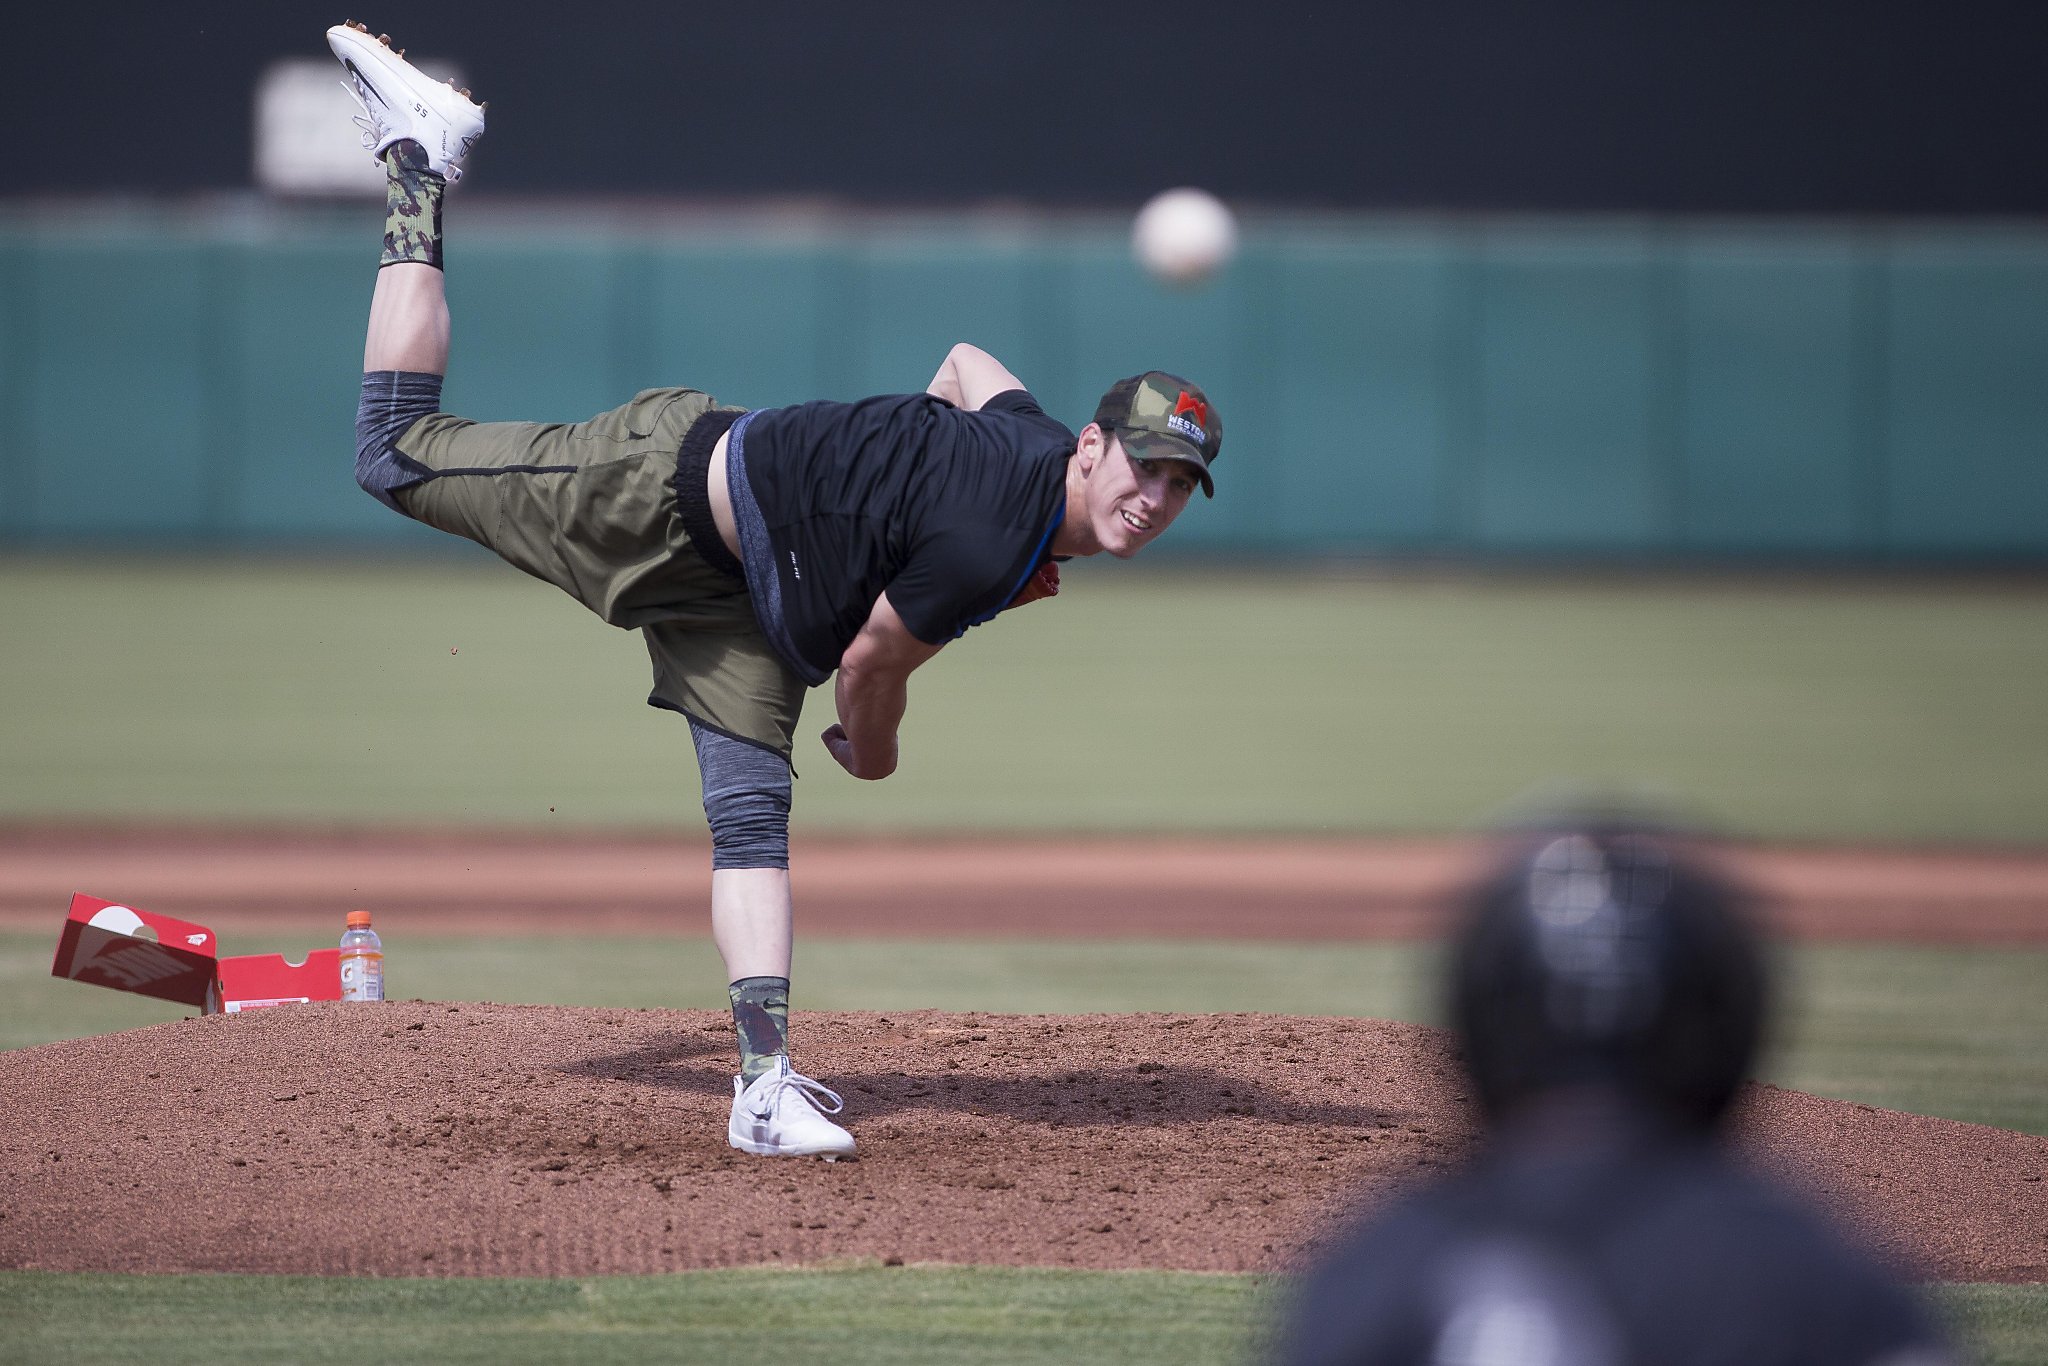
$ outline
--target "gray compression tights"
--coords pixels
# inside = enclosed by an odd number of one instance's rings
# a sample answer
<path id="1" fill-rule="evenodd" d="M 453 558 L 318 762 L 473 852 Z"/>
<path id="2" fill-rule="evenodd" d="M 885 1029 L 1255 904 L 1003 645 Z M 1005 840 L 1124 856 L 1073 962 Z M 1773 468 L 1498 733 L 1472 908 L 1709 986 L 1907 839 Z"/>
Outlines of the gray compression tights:
<path id="1" fill-rule="evenodd" d="M 716 732 L 691 719 L 691 730 L 702 776 L 703 803 L 712 833 L 714 869 L 788 868 L 788 826 L 792 792 L 791 769 L 786 759 L 760 747 Z"/>

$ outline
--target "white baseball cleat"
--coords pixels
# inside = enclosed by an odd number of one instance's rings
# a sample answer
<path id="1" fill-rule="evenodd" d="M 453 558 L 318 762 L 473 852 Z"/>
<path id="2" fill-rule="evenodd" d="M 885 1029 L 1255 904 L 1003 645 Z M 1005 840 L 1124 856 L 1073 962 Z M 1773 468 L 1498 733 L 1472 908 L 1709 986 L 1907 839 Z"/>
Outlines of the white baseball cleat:
<path id="1" fill-rule="evenodd" d="M 734 1096 L 728 1135 L 732 1147 L 757 1155 L 820 1156 L 832 1160 L 855 1153 L 854 1136 L 825 1116 L 841 1112 L 841 1097 L 815 1080 L 794 1071 L 786 1055 L 777 1055 L 774 1066 L 747 1085 L 741 1077 L 734 1077 Z"/>
<path id="2" fill-rule="evenodd" d="M 365 26 L 352 22 L 327 29 L 328 45 L 347 70 L 345 83 L 365 110 L 355 121 L 364 131 L 364 146 L 376 157 L 398 140 L 412 140 L 425 151 L 430 169 L 452 183 L 462 176 L 461 164 L 484 132 L 485 108 L 472 100 L 467 90 L 431 80 L 404 59 L 403 50 L 394 50 L 387 35 L 372 36 Z"/>

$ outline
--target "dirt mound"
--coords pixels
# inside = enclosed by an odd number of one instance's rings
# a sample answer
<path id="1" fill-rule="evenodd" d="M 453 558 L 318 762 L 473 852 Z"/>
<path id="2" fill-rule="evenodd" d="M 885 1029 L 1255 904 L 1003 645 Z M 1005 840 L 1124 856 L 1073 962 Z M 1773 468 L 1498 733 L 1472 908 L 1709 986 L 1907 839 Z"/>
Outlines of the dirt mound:
<path id="1" fill-rule="evenodd" d="M 409 1003 L 309 1006 L 199 1019 L 0 1054 L 9 1121 L 0 1137 L 0 1266 L 12 1268 L 411 1275 L 587 1275 L 848 1259 L 1240 1270 L 1287 1266 L 1353 1198 L 1376 1198 L 1456 1162 L 1473 1132 L 1444 1034 L 1387 1022 L 1259 1016 L 799 1015 L 798 1061 L 844 1093 L 862 1159 L 838 1164 L 744 1157 L 724 1143 L 732 1070 L 729 1021 L 720 1013 Z M 1760 1151 L 1920 1274 L 1956 1280 L 2048 1280 L 2047 1139 L 1756 1088 L 1747 1121 Z"/>

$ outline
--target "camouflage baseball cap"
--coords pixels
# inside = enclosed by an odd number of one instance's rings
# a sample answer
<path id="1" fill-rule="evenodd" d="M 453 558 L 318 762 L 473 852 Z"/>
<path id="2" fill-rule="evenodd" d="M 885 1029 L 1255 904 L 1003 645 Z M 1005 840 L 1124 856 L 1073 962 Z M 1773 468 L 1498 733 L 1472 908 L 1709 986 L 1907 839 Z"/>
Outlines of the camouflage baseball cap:
<path id="1" fill-rule="evenodd" d="M 1141 459 L 1173 459 L 1196 465 L 1205 496 L 1214 497 L 1210 466 L 1218 457 L 1221 441 L 1221 419 L 1202 390 L 1182 378 L 1160 371 L 1151 371 L 1119 381 L 1101 398 L 1093 422 L 1120 438 L 1127 453 Z"/>

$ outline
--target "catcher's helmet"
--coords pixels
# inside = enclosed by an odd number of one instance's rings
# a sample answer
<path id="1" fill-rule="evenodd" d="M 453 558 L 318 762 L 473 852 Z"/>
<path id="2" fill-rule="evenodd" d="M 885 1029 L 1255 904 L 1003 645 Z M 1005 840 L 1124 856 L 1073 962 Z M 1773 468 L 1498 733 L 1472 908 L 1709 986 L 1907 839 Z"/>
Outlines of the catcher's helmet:
<path id="1" fill-rule="evenodd" d="M 1495 1118 L 1536 1094 L 1585 1083 L 1607 1087 L 1689 1126 L 1709 1128 L 1725 1110 L 1755 1054 L 1765 1018 L 1766 974 L 1762 951 L 1730 889 L 1654 835 L 1598 827 L 1546 833 L 1520 848 L 1474 892 L 1468 921 L 1453 947 L 1449 1005 L 1482 1107 Z"/>

